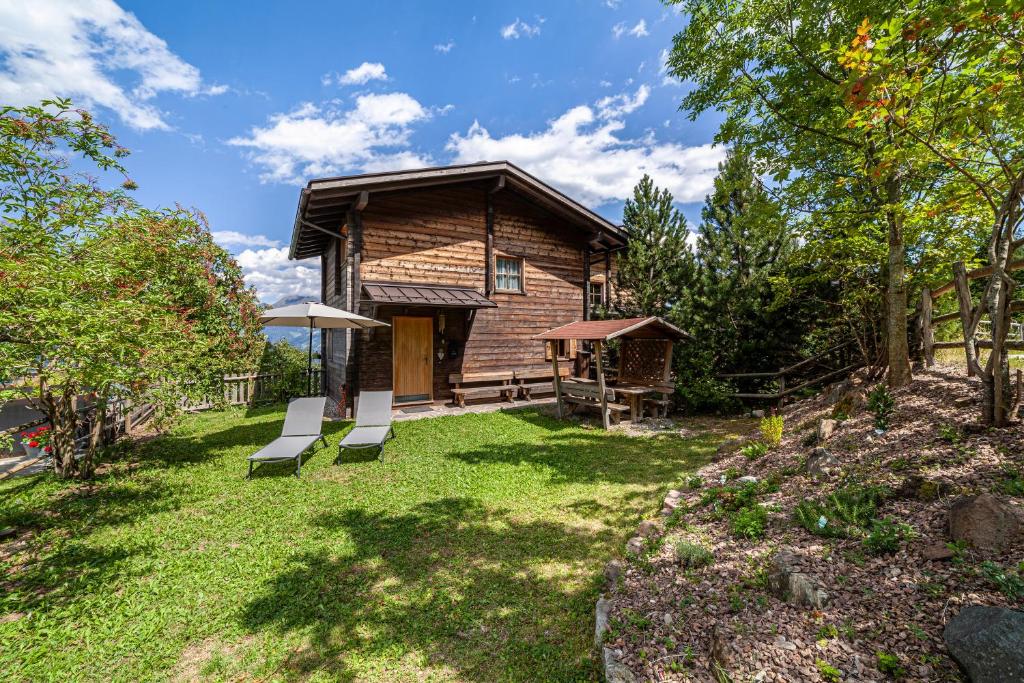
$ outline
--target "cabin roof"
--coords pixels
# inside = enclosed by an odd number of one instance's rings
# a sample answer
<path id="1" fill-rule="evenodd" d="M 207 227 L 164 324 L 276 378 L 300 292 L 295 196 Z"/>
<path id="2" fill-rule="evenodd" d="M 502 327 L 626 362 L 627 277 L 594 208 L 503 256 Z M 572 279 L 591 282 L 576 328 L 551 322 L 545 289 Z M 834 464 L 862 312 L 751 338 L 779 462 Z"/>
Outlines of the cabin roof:
<path id="1" fill-rule="evenodd" d="M 288 256 L 295 260 L 321 254 L 331 238 L 344 235 L 343 228 L 350 210 L 363 207 L 373 200 L 374 193 L 388 193 L 462 183 L 493 181 L 495 189 L 507 188 L 554 213 L 585 234 L 594 251 L 605 251 L 625 247 L 626 238 L 622 229 L 563 193 L 507 161 L 499 161 L 325 178 L 311 180 L 301 191 Z"/>
<path id="2" fill-rule="evenodd" d="M 652 316 L 645 318 L 635 318 L 608 320 L 578 321 L 549 330 L 532 338 L 539 340 L 562 340 L 571 339 L 593 341 L 608 341 L 616 338 L 690 340 L 691 335 L 660 318 Z"/>

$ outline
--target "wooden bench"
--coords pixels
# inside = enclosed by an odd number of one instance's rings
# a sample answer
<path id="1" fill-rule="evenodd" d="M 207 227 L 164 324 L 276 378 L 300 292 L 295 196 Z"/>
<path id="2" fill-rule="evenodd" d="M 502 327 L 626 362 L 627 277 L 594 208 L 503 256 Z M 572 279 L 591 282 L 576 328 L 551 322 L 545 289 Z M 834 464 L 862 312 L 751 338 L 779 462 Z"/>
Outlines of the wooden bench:
<path id="1" fill-rule="evenodd" d="M 645 405 L 650 404 L 652 407 L 652 413 L 654 417 L 667 417 L 669 408 L 671 405 L 671 397 L 675 391 L 675 385 L 668 382 L 662 382 L 651 385 L 655 390 L 657 395 L 653 397 L 649 397 L 642 399 Z"/>
<path id="2" fill-rule="evenodd" d="M 530 368 L 518 369 L 514 371 L 515 380 L 519 382 L 517 386 L 524 400 L 531 400 L 533 393 L 551 393 L 555 392 L 554 383 L 554 374 L 551 368 Z M 559 375 L 563 380 L 570 375 L 570 368 L 559 368 Z"/>
<path id="3" fill-rule="evenodd" d="M 513 384 L 514 371 L 501 372 L 459 373 L 449 375 L 449 383 L 453 387 L 451 391 L 458 407 L 465 407 L 465 399 L 492 398 L 502 398 L 512 403 L 514 393 L 518 390 L 518 386 Z M 462 385 L 466 384 L 473 385 L 468 387 Z"/>
<path id="4" fill-rule="evenodd" d="M 601 394 L 599 388 L 596 384 L 573 381 L 566 381 L 561 384 L 563 402 L 572 404 L 572 413 L 579 405 L 595 408 L 600 412 L 601 408 Z M 620 422 L 621 414 L 630 410 L 629 406 L 614 402 L 614 390 L 606 388 L 607 407 L 610 420 L 614 423 Z"/>

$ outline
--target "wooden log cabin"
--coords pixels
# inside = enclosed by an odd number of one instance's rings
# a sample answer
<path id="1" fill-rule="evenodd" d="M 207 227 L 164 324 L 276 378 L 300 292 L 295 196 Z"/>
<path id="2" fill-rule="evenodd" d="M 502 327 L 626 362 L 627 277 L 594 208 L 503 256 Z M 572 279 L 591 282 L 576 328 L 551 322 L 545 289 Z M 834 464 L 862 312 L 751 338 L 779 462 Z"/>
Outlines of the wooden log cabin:
<path id="1" fill-rule="evenodd" d="M 397 406 L 485 397 L 487 388 L 500 387 L 513 378 L 541 378 L 550 364 L 544 344 L 531 337 L 552 327 L 590 318 L 591 310 L 610 301 L 616 255 L 627 243 L 621 228 L 507 161 L 311 180 L 301 192 L 289 253 L 291 259 L 321 258 L 322 302 L 390 323 L 390 327 L 359 331 L 323 330 L 322 345 L 328 395 L 348 403 L 362 389 L 392 389 Z M 567 342 L 556 349 L 564 362 L 578 358 L 576 344 Z M 511 392 L 493 391 L 492 398 L 510 398 Z"/>

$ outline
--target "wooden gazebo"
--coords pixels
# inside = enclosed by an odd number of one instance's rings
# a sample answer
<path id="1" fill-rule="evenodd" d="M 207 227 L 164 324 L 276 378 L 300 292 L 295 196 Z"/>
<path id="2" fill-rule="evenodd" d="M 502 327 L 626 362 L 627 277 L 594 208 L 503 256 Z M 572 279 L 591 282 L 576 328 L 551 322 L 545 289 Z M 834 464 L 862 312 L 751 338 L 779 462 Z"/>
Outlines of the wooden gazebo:
<path id="1" fill-rule="evenodd" d="M 599 407 L 604 427 L 609 428 L 611 413 L 608 398 L 608 390 L 602 360 L 602 351 L 605 343 L 615 339 L 622 339 L 619 357 L 618 381 L 636 387 L 653 387 L 670 382 L 671 362 L 673 342 L 693 339 L 689 334 L 658 317 L 575 322 L 549 330 L 534 337 L 551 345 L 550 354 L 554 379 L 558 416 L 562 418 L 564 402 L 584 403 Z M 587 341 L 593 343 L 596 369 L 596 386 L 574 382 L 568 392 L 559 373 L 557 343 L 562 340 Z M 635 392 L 632 411 L 635 417 L 639 394 Z"/>

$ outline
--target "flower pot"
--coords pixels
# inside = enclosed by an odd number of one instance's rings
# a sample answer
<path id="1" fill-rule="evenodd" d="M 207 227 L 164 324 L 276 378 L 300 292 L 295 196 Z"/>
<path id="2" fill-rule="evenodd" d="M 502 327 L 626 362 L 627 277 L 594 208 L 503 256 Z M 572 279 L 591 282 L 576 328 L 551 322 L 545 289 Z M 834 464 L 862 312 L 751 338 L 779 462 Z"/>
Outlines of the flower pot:
<path id="1" fill-rule="evenodd" d="M 29 446 L 27 442 L 23 442 L 22 445 L 26 455 L 32 458 L 38 457 L 42 453 L 42 448 L 37 446 Z"/>

